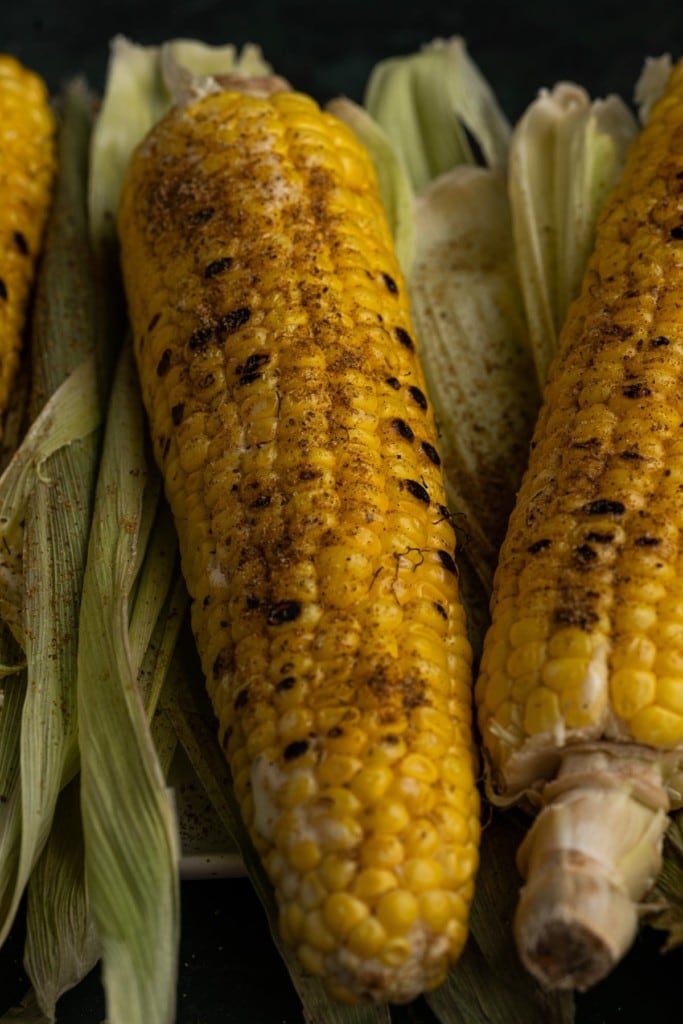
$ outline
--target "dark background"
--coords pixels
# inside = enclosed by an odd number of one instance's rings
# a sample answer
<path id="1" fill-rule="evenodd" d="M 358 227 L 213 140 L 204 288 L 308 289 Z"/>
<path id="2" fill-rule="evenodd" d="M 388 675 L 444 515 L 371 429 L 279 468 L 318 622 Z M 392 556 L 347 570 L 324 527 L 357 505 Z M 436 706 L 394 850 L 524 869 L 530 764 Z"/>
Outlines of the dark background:
<path id="1" fill-rule="evenodd" d="M 370 68 L 381 57 L 410 51 L 436 36 L 464 35 L 474 58 L 491 81 L 512 118 L 518 115 L 540 86 L 548 86 L 562 78 L 574 78 L 599 95 L 616 90 L 628 99 L 645 56 L 681 50 L 683 31 L 683 8 L 673 0 L 649 0 L 636 4 L 621 0 L 515 3 L 504 0 L 395 0 L 391 3 L 368 0 L 269 2 L 265 0 L 164 2 L 160 0 L 72 0 L 62 4 L 38 0 L 3 0 L 0 18 L 0 45 L 43 72 L 53 90 L 75 73 L 84 73 L 94 88 L 102 88 L 110 38 L 120 32 L 141 43 L 156 43 L 180 35 L 213 43 L 258 42 L 277 71 L 322 101 L 339 92 L 359 100 Z"/>
<path id="2" fill-rule="evenodd" d="M 71 76 L 84 74 L 95 91 L 103 88 L 110 38 L 120 32 L 143 44 L 183 36 L 215 44 L 257 42 L 277 71 L 321 101 L 342 93 L 359 101 L 371 66 L 379 58 L 413 51 L 436 36 L 463 35 L 472 56 L 489 79 L 511 119 L 518 116 L 539 88 L 567 78 L 582 83 L 595 96 L 617 91 L 629 101 L 645 56 L 670 52 L 675 58 L 683 52 L 683 11 L 674 0 L 654 0 L 625 7 L 624 2 L 520 3 L 478 0 L 377 3 L 361 0 L 273 3 L 257 0 L 238 3 L 187 0 L 183 3 L 139 2 L 40 3 L 35 0 L 3 0 L 0 18 L 0 49 L 13 53 L 42 74 L 54 92 Z M 183 883 L 183 932 L 178 993 L 178 1024 L 301 1024 L 300 1005 L 270 941 L 262 911 L 247 882 L 242 879 Z M 658 933 L 646 929 L 624 962 L 609 979 L 578 1000 L 577 1024 L 623 1024 L 682 1013 L 683 956 L 676 952 L 661 956 Z M 106 1014 L 97 970 L 59 1005 L 58 1024 L 101 1024 Z M 28 985 L 21 967 L 21 921 L 0 956 L 0 1014 L 21 997 Z M 395 1024 L 434 1024 L 428 1010 L 420 1002 L 395 1012 Z"/>

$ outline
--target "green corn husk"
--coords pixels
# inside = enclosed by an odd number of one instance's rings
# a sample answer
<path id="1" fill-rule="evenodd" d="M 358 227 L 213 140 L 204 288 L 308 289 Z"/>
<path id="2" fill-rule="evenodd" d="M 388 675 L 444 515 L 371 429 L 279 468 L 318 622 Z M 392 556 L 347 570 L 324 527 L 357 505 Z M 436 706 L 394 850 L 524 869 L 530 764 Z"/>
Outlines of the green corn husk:
<path id="1" fill-rule="evenodd" d="M 625 103 L 617 96 L 592 101 L 586 91 L 575 83 L 560 82 L 551 90 L 542 90 L 514 128 L 510 145 L 509 186 L 517 261 L 539 385 L 543 387 L 569 305 L 578 293 L 587 260 L 593 247 L 597 217 L 607 195 L 620 174 L 628 145 L 637 131 L 637 122 Z"/>
<path id="2" fill-rule="evenodd" d="M 26 923 L 27 933 L 24 956 L 24 965 L 32 983 L 35 1002 L 43 1013 L 46 1021 L 54 1021 L 58 999 L 81 981 L 99 961 L 101 950 L 84 883 L 85 856 L 80 809 L 80 780 L 77 774 L 60 792 L 49 838 L 29 880 Z"/>
<path id="3" fill-rule="evenodd" d="M 528 447 L 540 402 L 540 393 L 536 384 L 520 288 L 516 273 L 511 221 L 504 174 L 492 169 L 462 166 L 435 180 L 416 200 L 416 254 L 409 282 L 414 323 L 420 341 L 427 385 L 440 427 L 440 447 L 448 497 L 462 551 L 474 567 L 488 595 L 499 548 L 527 460 Z"/>
<path id="4" fill-rule="evenodd" d="M 98 429 L 102 414 L 95 382 L 87 262 L 78 246 L 78 209 L 73 205 L 83 174 L 91 114 L 90 99 L 79 85 L 67 90 L 60 118 L 59 147 L 61 167 L 48 226 L 35 303 L 31 356 L 45 357 L 46 374 L 37 374 L 31 401 L 34 410 L 41 410 L 0 480 L 0 531 L 2 539 L 3 618 L 22 650 L 13 654 L 15 664 L 23 659 L 22 682 L 16 679 L 6 682 L 6 712 L 2 716 L 2 761 L 12 772 L 1 817 L 0 844 L 0 942 L 6 937 L 51 828 L 60 790 L 77 769 L 75 697 L 77 617 L 98 452 Z M 59 346 L 66 338 L 68 361 L 54 359 L 54 340 Z M 21 719 L 14 718 L 21 700 Z"/>
<path id="5" fill-rule="evenodd" d="M 89 898 L 102 948 L 102 966 L 109 1021 L 114 1024 L 168 1024 L 174 1019 L 179 931 L 179 892 L 177 831 L 173 803 L 155 750 L 137 678 L 153 631 L 130 628 L 136 617 L 136 593 L 143 593 L 141 612 L 148 624 L 156 617 L 149 615 L 146 587 L 138 580 L 159 500 L 159 480 L 150 468 L 136 374 L 130 347 L 125 345 L 118 363 L 107 421 L 83 591 L 79 625 L 78 681 L 81 769 L 81 804 L 85 842 L 85 874 Z"/>
<path id="6" fill-rule="evenodd" d="M 474 139 L 488 166 L 505 167 L 511 128 L 489 84 L 468 54 L 464 40 L 458 36 L 447 39 L 435 39 L 417 52 L 404 57 L 393 57 L 378 62 L 370 73 L 362 105 L 392 141 L 406 169 L 414 190 L 419 193 L 429 182 L 458 165 L 478 163 L 478 155 L 470 140 Z"/>

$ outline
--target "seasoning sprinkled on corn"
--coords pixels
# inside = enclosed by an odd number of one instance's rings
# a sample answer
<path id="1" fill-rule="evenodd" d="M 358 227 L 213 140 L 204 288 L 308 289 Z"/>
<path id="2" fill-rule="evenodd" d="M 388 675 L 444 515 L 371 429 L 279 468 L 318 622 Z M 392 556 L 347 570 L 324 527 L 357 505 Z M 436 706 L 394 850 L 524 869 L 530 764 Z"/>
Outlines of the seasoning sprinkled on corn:
<path id="1" fill-rule="evenodd" d="M 606 974 L 631 943 L 638 923 L 638 905 L 659 871 L 668 808 L 681 800 L 680 772 L 683 759 L 683 549 L 680 512 L 683 481 L 683 323 L 680 306 L 683 289 L 683 151 L 682 147 L 683 63 L 631 149 L 622 179 L 606 204 L 580 297 L 571 309 L 550 374 L 525 477 L 500 555 L 492 602 L 492 624 L 486 639 L 476 693 L 491 796 L 502 804 L 526 797 L 542 808 L 519 854 L 525 880 L 515 930 L 523 961 L 546 985 L 586 988 Z"/>
<path id="2" fill-rule="evenodd" d="M 152 130 L 132 159 L 122 197 L 119 220 L 124 275 L 143 394 L 156 453 L 178 529 L 185 577 L 192 597 L 193 628 L 241 810 L 277 894 L 282 933 L 309 972 L 323 977 L 332 995 L 344 1001 L 405 1001 L 440 983 L 464 945 L 478 854 L 479 816 L 471 726 L 471 656 L 453 559 L 455 539 L 445 503 L 434 417 L 428 402 L 402 278 L 369 157 L 346 127 L 307 97 L 287 90 L 248 96 L 231 86 L 175 108 Z"/>
<path id="3" fill-rule="evenodd" d="M 0 423 L 8 404 L 19 363 L 31 291 L 51 197 L 56 166 L 55 125 L 46 87 L 42 79 L 11 56 L 0 54 L 0 183 L 3 199 L 0 221 Z"/>

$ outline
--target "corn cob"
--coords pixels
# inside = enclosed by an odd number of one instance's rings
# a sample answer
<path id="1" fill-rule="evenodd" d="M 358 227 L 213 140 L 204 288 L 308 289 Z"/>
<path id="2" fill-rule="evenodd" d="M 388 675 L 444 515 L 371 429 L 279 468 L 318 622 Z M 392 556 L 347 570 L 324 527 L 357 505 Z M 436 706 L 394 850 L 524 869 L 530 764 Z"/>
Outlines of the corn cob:
<path id="1" fill-rule="evenodd" d="M 191 596 L 193 630 L 242 814 L 276 891 L 282 932 L 307 970 L 324 978 L 331 994 L 342 1001 L 406 1001 L 440 982 L 463 947 L 478 855 L 479 819 L 471 729 L 471 655 L 454 560 L 454 535 L 446 507 L 434 416 L 426 396 L 406 296 L 369 157 L 346 126 L 302 94 L 261 84 L 248 95 L 232 86 L 171 110 L 140 145 L 128 169 L 119 212 L 122 264 L 142 388 L 155 451 L 178 530 L 183 569 Z"/>
<path id="2" fill-rule="evenodd" d="M 547 384 L 526 473 L 500 555 L 476 695 L 490 794 L 499 804 L 524 799 L 541 809 L 519 851 L 519 865 L 525 880 L 515 922 L 518 947 L 525 964 L 546 984 L 585 989 L 605 974 L 630 945 L 637 927 L 637 904 L 658 875 L 668 809 L 680 802 L 683 753 L 683 554 L 680 501 L 683 473 L 683 446 L 679 436 L 683 420 L 683 321 L 679 310 L 683 288 L 683 146 L 683 65 L 679 65 L 641 135 L 631 144 L 623 177 L 606 202 L 579 298 L 570 309 Z"/>
<path id="3" fill-rule="evenodd" d="M 23 66 L 12 56 L 0 54 L 0 184 L 4 198 L 2 218 L 0 222 L 0 418 L 5 414 L 18 367 L 31 289 L 49 206 L 56 167 L 55 140 L 55 125 L 45 84 L 39 76 Z"/>

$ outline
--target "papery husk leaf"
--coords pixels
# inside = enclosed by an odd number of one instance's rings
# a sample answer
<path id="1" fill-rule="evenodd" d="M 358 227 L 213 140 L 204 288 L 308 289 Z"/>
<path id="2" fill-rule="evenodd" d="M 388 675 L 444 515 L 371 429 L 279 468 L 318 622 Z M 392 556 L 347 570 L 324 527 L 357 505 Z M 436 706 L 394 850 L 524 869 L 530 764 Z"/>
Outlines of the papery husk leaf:
<path id="1" fill-rule="evenodd" d="M 478 155 L 470 140 L 474 139 L 488 166 L 505 167 L 510 134 L 510 125 L 486 79 L 468 54 L 465 42 L 461 37 L 455 36 L 448 39 L 435 39 L 416 53 L 382 60 L 373 67 L 364 93 L 363 106 L 394 143 L 416 192 L 421 191 L 434 178 L 462 163 L 473 164 L 478 163 Z"/>
<path id="2" fill-rule="evenodd" d="M 442 1024 L 572 1024 L 575 1018 L 574 998 L 572 992 L 550 992 L 542 988 L 521 965 L 514 942 L 512 924 L 521 882 L 515 863 L 516 851 L 528 827 L 523 815 L 513 811 L 501 813 L 484 806 L 489 816 L 482 833 L 481 859 L 470 917 L 470 935 L 462 956 L 451 970 L 445 984 L 425 997 L 431 1009 Z"/>
<path id="3" fill-rule="evenodd" d="M 30 407 L 39 414 L 0 482 L 3 552 L 21 590 L 15 610 L 4 606 L 7 623 L 24 646 L 26 685 L 20 731 L 20 784 L 21 830 L 18 860 L 5 863 L 3 883 L 14 873 L 13 889 L 5 888 L 0 921 L 0 944 L 8 933 L 34 866 L 48 836 L 59 791 L 77 769 L 75 701 L 77 622 L 99 447 L 98 428 L 103 410 L 94 380 L 94 298 L 88 270 L 85 201 L 88 144 L 93 111 L 81 88 L 67 90 L 60 113 L 58 144 L 59 169 L 39 272 L 32 321 L 32 363 L 36 365 Z"/>
<path id="4" fill-rule="evenodd" d="M 667 53 L 659 56 L 646 58 L 634 89 L 634 100 L 637 106 L 639 122 L 644 125 L 648 118 L 653 106 L 664 93 L 673 67 L 672 55 Z"/>
<path id="5" fill-rule="evenodd" d="M 26 412 L 28 407 L 29 385 L 29 371 L 27 354 L 24 350 L 10 395 L 0 434 L 0 475 L 3 473 L 20 444 L 26 429 Z"/>
<path id="6" fill-rule="evenodd" d="M 162 706 L 175 726 L 179 740 L 220 821 L 241 855 L 247 872 L 266 914 L 272 937 L 301 1000 L 307 1024 L 390 1024 L 390 1012 L 387 1006 L 347 1006 L 329 999 L 320 980 L 303 972 L 294 951 L 283 943 L 278 929 L 278 913 L 271 884 L 252 845 L 242 821 L 233 790 L 226 759 L 217 740 L 217 725 L 206 694 L 202 672 L 190 637 L 186 635 L 186 642 L 179 645 L 174 670 L 170 672 L 162 694 Z"/>
<path id="7" fill-rule="evenodd" d="M 24 963 L 32 982 L 36 1000 L 48 1019 L 55 1019 L 57 1001 L 61 995 L 79 983 L 95 966 L 100 956 L 100 945 L 90 910 L 85 886 L 83 837 L 81 824 L 79 779 L 77 775 L 60 793 L 50 834 L 29 881 L 27 908 L 27 932 Z"/>
<path id="8" fill-rule="evenodd" d="M 414 254 L 414 234 L 413 189 L 400 157 L 388 135 L 361 106 L 345 98 L 337 98 L 327 103 L 327 109 L 347 124 L 367 149 L 372 159 L 377 175 L 380 193 L 389 225 L 393 235 L 395 251 L 404 276 L 410 272 Z"/>
<path id="9" fill-rule="evenodd" d="M 103 976 L 109 1024 L 169 1024 L 174 1019 L 179 931 L 179 891 L 177 829 L 173 805 L 153 744 L 141 695 L 136 683 L 137 669 L 132 656 L 129 637 L 130 599 L 140 561 L 140 529 L 153 518 L 144 505 L 149 496 L 150 463 L 144 446 L 145 427 L 132 351 L 127 344 L 119 360 L 109 411 L 89 547 L 79 629 L 78 678 L 82 794 L 81 799 L 86 857 L 86 881 L 102 949 Z M 152 499 L 156 508 L 158 488 L 153 474 Z"/>
<path id="10" fill-rule="evenodd" d="M 0 792 L 3 798 L 0 802 L 0 920 L 11 917 L 19 859 L 21 839 L 21 786 L 19 773 L 21 720 L 26 689 L 26 679 L 25 670 L 5 678 L 2 689 L 3 693 L 2 707 L 0 711 Z M 0 635 L 0 653 L 4 659 L 15 659 L 19 657 L 14 640 L 9 632 L 3 628 Z"/>
<path id="11" fill-rule="evenodd" d="M 0 479 L 0 616 L 12 630 L 20 646 L 24 643 L 22 604 L 25 588 L 23 574 L 23 523 L 27 514 L 27 505 L 32 490 L 38 479 L 46 487 L 49 483 L 47 461 L 53 453 L 91 435 L 102 421 L 102 414 L 97 395 L 95 360 L 89 356 L 71 374 L 47 403 L 30 428 Z"/>
<path id="12" fill-rule="evenodd" d="M 479 575 L 485 592 L 489 593 L 498 550 L 528 457 L 528 446 L 540 403 L 515 261 L 505 177 L 502 172 L 463 165 L 435 180 L 416 202 L 416 255 L 408 286 L 424 372 L 440 429 L 440 450 L 450 508 L 461 548 Z"/>
<path id="13" fill-rule="evenodd" d="M 53 1024 L 52 1018 L 46 1016 L 38 1004 L 34 993 L 30 990 L 19 1005 L 8 1009 L 0 1018 L 0 1024 Z"/>
<path id="14" fill-rule="evenodd" d="M 156 515 L 149 531 L 149 540 L 144 549 L 145 553 L 136 583 L 129 629 L 129 639 L 132 663 L 135 667 L 141 695 L 149 719 L 154 713 L 188 600 L 187 594 L 179 568 L 176 532 L 168 506 L 164 501 L 152 502 L 146 504 L 152 508 L 156 507 Z M 173 596 L 169 604 L 169 595 L 172 590 Z"/>
<path id="15" fill-rule="evenodd" d="M 584 88 L 571 82 L 560 82 L 551 90 L 542 90 L 517 123 L 510 142 L 509 186 L 517 259 L 539 385 L 543 387 L 557 347 L 559 334 L 569 306 L 578 293 L 585 267 L 594 243 L 597 218 L 607 196 L 621 173 L 628 145 L 637 132 L 637 122 L 624 102 L 615 96 L 593 102 Z"/>
<path id="16" fill-rule="evenodd" d="M 671 813 L 671 822 L 665 835 L 662 868 L 643 908 L 643 915 L 646 923 L 657 929 L 666 933 L 663 951 L 669 951 L 683 945 L 683 809 Z"/>

